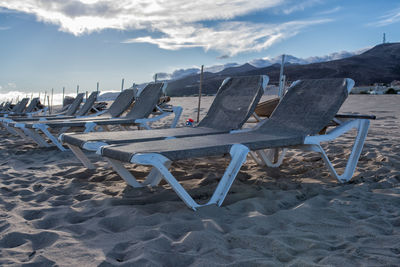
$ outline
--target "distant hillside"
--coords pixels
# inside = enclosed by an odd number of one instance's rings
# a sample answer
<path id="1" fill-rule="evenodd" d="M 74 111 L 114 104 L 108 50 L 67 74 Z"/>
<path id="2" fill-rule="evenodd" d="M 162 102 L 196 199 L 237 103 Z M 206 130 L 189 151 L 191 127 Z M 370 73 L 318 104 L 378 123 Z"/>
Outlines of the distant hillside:
<path id="1" fill-rule="evenodd" d="M 288 81 L 293 81 L 299 79 L 332 78 L 337 77 L 348 77 L 355 80 L 357 86 L 368 85 L 375 83 L 389 83 L 394 80 L 400 80 L 400 43 L 388 43 L 375 46 L 362 54 L 338 60 L 303 65 L 291 64 L 285 65 L 285 74 Z M 229 76 L 258 75 L 262 74 L 270 76 L 270 83 L 278 83 L 280 65 L 276 64 L 268 67 L 261 68 L 257 68 L 249 64 L 245 64 L 241 66 L 228 68 L 218 73 L 204 73 L 203 93 L 208 94 L 214 94 L 217 90 L 223 79 Z M 167 93 L 172 96 L 193 95 L 198 93 L 199 81 L 199 74 L 183 77 L 185 78 L 169 82 Z"/>

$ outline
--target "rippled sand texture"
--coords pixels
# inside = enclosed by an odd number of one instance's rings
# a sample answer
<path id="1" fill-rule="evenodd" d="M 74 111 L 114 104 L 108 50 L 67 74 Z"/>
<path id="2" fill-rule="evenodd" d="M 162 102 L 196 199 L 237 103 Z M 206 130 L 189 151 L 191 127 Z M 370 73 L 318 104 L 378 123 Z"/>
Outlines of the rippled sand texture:
<path id="1" fill-rule="evenodd" d="M 222 207 L 207 207 L 193 213 L 166 184 L 156 188 L 133 189 L 128 186 L 102 160 L 97 171 L 88 171 L 68 152 L 62 153 L 54 149 L 40 149 L 0 130 L 0 266 L 34 264 L 38 266 L 141 266 L 208 266 L 212 265 L 249 266 L 262 265 L 287 266 L 394 266 L 399 264 L 400 254 L 400 123 L 400 96 L 377 96 L 351 95 L 343 107 L 344 112 L 374 113 L 378 119 L 372 123 L 355 176 L 349 184 L 339 184 L 332 178 L 317 154 L 290 151 L 282 166 L 277 169 L 259 167 L 250 158 L 241 170 Z M 198 201 L 205 201 L 213 191 L 228 162 L 228 157 L 212 158 L 180 161 L 173 164 L 172 172 Z M 337 168 L 343 169 L 345 157 L 349 156 L 352 136 L 347 135 L 326 147 L 329 155 Z M 173 103 L 182 105 L 185 109 L 180 125 L 189 117 L 196 118 L 197 98 L 174 98 Z M 138 177 L 145 177 L 149 168 L 130 166 L 130 170 Z M 207 96 L 202 102 L 203 114 L 213 99 Z M 89 155 L 94 161 L 97 156 Z"/>

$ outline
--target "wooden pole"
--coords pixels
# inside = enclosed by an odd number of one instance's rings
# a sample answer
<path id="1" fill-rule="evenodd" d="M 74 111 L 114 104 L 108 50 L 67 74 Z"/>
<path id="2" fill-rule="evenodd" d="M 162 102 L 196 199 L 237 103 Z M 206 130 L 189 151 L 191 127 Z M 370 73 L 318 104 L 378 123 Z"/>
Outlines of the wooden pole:
<path id="1" fill-rule="evenodd" d="M 97 90 L 96 88 L 98 94 L 99 90 L 99 82 L 97 82 Z"/>
<path id="2" fill-rule="evenodd" d="M 158 77 L 157 72 L 154 76 L 154 81 L 156 84 L 157 80 L 157 75 Z"/>
<path id="3" fill-rule="evenodd" d="M 79 93 L 79 85 L 77 85 L 77 96 Z"/>
<path id="4" fill-rule="evenodd" d="M 50 115 L 52 113 L 53 109 L 53 100 L 54 88 L 52 88 L 51 93 L 51 102 Z"/>
<path id="5" fill-rule="evenodd" d="M 279 97 L 280 99 L 283 95 L 284 91 L 284 82 L 283 78 L 284 74 L 283 75 L 284 70 L 284 66 L 285 56 L 283 53 L 282 58 L 280 71 L 279 82 Z"/>
<path id="6" fill-rule="evenodd" d="M 88 98 L 88 91 L 86 91 L 86 101 Z"/>
<path id="7" fill-rule="evenodd" d="M 198 107 L 197 119 L 197 123 L 199 122 L 200 114 L 201 98 L 202 92 L 203 76 L 203 71 L 204 65 L 202 65 L 201 68 L 200 79 L 199 90 Z"/>
<path id="8" fill-rule="evenodd" d="M 51 108 L 50 104 L 49 95 L 47 95 L 47 100 L 50 111 L 51 113 Z"/>
<path id="9" fill-rule="evenodd" d="M 124 83 L 124 78 L 122 78 L 121 89 L 121 93 L 123 91 Z"/>
<path id="10" fill-rule="evenodd" d="M 64 106 L 65 92 L 65 87 L 63 87 L 62 90 L 62 106 Z"/>
<path id="11" fill-rule="evenodd" d="M 45 91 L 44 98 L 44 106 L 46 102 L 47 91 Z M 49 107 L 49 102 L 48 105 Z"/>

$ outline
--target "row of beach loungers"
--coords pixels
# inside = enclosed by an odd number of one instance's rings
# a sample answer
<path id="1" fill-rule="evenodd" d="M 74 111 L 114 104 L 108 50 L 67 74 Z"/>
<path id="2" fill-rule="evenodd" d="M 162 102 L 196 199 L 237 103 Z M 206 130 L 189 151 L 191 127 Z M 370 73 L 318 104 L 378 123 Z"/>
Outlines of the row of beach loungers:
<path id="1" fill-rule="evenodd" d="M 82 107 L 83 94 L 79 94 L 74 101 L 64 113 L 47 116 L 33 116 L 14 111 L 6 113 L 0 119 L 1 125 L 10 132 L 26 140 L 33 141 L 42 147 L 56 146 L 63 152 L 68 147 L 87 169 L 94 169 L 95 165 L 87 158 L 87 153 L 96 153 L 108 161 L 114 170 L 132 187 L 156 186 L 164 179 L 187 206 L 195 210 L 201 206 L 222 204 L 237 174 L 249 155 L 260 165 L 275 167 L 281 165 L 286 149 L 293 148 L 319 152 L 332 175 L 342 182 L 347 182 L 352 178 L 369 128 L 369 121 L 373 116 L 337 114 L 354 85 L 354 81 L 348 78 L 302 80 L 294 82 L 267 118 L 258 122 L 254 128 L 241 129 L 252 115 L 260 119 L 255 113 L 256 107 L 265 91 L 269 80 L 268 76 L 243 76 L 224 79 L 205 117 L 194 127 L 175 128 L 182 111 L 181 107 L 159 105 L 159 100 L 166 88 L 166 83 L 149 83 L 135 99 L 133 90 L 129 89 L 123 91 L 108 109 L 88 115 L 97 98 L 97 93 L 92 93 Z M 224 174 L 209 201 L 204 204 L 198 204 L 181 185 L 169 170 L 173 161 L 213 156 L 222 156 L 230 153 L 231 160 Z M 343 173 L 339 175 L 320 144 L 334 139 L 355 128 L 357 132 L 352 150 Z M 146 179 L 140 183 L 124 166 L 125 163 L 148 165 L 153 167 Z M 170 114 L 175 115 L 170 127 L 165 129 L 151 129 L 150 124 Z M 133 125 L 146 131 L 133 131 L 126 128 Z M 116 126 L 120 127 L 119 131 L 109 131 Z M 326 132 L 328 126 L 334 128 Z"/>

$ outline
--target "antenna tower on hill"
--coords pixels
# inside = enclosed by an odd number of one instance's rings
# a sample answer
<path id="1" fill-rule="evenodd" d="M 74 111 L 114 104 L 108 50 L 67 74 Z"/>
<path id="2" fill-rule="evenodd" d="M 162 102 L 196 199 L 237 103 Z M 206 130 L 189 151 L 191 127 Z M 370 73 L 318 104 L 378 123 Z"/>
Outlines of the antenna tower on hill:
<path id="1" fill-rule="evenodd" d="M 386 42 L 386 35 L 387 34 L 383 33 L 383 44 L 387 43 Z"/>

